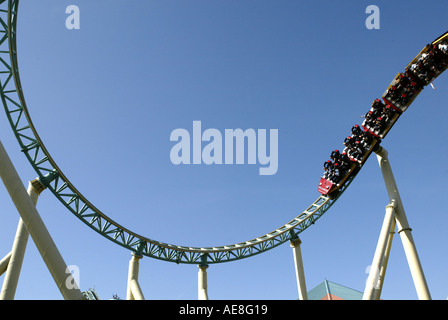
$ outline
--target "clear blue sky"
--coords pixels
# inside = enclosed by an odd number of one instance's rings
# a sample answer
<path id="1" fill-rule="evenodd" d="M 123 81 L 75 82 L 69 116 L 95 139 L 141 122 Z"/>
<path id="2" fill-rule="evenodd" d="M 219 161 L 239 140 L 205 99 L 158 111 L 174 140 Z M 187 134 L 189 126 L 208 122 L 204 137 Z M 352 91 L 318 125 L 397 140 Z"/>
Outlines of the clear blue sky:
<path id="1" fill-rule="evenodd" d="M 23 90 L 33 121 L 44 143 L 64 173 L 91 202 L 121 225 L 150 238 L 179 245 L 206 246 L 231 244 L 251 239 L 269 232 L 293 219 L 318 197 L 317 186 L 323 164 L 334 148 L 340 148 L 352 125 L 359 123 L 373 100 L 380 97 L 391 81 L 427 43 L 448 30 L 446 1 L 267 1 L 263 0 L 133 1 L 42 0 L 21 3 L 19 12 L 18 53 Z M 387 149 L 433 299 L 446 299 L 448 295 L 448 258 L 446 254 L 448 213 L 443 201 L 448 172 L 444 166 L 448 155 L 445 126 L 448 79 L 446 73 L 434 82 L 436 89 L 426 88 L 389 134 L 382 145 Z M 308 290 L 326 279 L 363 292 L 367 277 L 366 268 L 371 264 L 388 199 L 376 157 L 372 156 L 344 196 L 313 226 L 300 235 Z M 79 266 L 81 290 L 95 289 L 103 300 L 115 294 L 125 298 L 130 252 L 106 240 L 69 213 L 50 193 L 44 192 L 37 203 L 39 211 L 67 263 Z M 204 129 L 279 129 L 278 173 L 271 176 L 259 176 L 258 165 L 173 165 L 170 160 L 170 133 L 179 127 L 192 131 L 193 120 L 200 120 Z M 292 251 L 287 243 L 275 250 L 244 260 L 210 266 L 208 270 L 209 295 L 211 299 L 297 299 L 297 292 Z M 144 258 L 140 264 L 140 283 L 147 299 L 197 299 L 197 266 L 175 264 Z M 62 299 L 34 244 L 30 241 L 16 297 L 20 299 Z M 400 240 L 395 236 L 383 291 L 383 299 L 418 299 Z M 10 251 L 19 216 L 2 184 L 0 185 L 0 257 Z M 21 152 L 4 113 L 0 117 L 0 138 L 25 184 L 37 176 Z M 78 5 L 81 13 L 80 30 L 68 30 L 65 26 L 67 5 Z M 365 25 L 367 5 L 380 7 L 380 30 L 368 30 Z"/>

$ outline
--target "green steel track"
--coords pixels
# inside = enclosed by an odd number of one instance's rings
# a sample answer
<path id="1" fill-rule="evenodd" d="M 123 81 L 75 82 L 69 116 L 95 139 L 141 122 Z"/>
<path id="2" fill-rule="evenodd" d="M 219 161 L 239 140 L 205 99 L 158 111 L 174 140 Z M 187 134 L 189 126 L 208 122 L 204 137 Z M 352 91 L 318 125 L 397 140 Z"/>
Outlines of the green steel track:
<path id="1" fill-rule="evenodd" d="M 271 232 L 254 239 L 239 243 L 213 247 L 193 247 L 170 244 L 154 240 L 138 234 L 124 227 L 111 219 L 98 209 L 81 194 L 64 174 L 53 159 L 40 138 L 32 122 L 26 103 L 21 84 L 17 56 L 17 23 L 19 0 L 0 0 L 0 95 L 10 124 L 22 151 L 38 175 L 40 180 L 69 211 L 102 236 L 119 245 L 139 255 L 175 263 L 192 264 L 199 264 L 203 265 L 233 261 L 253 256 L 270 250 L 288 241 L 296 239 L 298 235 L 316 222 L 337 200 L 349 186 L 356 175 L 352 175 L 335 198 L 321 196 L 305 210 L 292 220 Z"/>

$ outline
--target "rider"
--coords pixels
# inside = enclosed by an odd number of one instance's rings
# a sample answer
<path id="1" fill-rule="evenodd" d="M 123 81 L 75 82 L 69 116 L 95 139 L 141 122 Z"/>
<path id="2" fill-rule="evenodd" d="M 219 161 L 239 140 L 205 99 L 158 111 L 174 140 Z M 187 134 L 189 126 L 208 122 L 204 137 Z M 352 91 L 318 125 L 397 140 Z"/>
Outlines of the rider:
<path id="1" fill-rule="evenodd" d="M 443 42 L 438 45 L 438 49 L 445 53 L 446 54 L 448 54 L 448 41 L 445 41 Z"/>
<path id="2" fill-rule="evenodd" d="M 362 130 L 357 123 L 356 125 L 352 127 L 351 132 L 353 136 L 359 136 L 361 135 L 363 131 Z"/>

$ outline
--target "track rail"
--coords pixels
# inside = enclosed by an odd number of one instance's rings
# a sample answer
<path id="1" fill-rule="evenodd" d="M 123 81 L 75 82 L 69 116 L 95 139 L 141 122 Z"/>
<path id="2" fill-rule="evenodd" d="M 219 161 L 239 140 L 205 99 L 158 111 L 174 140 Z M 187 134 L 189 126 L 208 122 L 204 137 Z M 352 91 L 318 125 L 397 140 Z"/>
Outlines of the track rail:
<path id="1" fill-rule="evenodd" d="M 64 174 L 53 159 L 40 138 L 30 116 L 21 85 L 18 63 L 17 48 L 17 23 L 19 0 L 0 0 L 0 96 L 9 122 L 22 151 L 38 175 L 40 180 L 68 210 L 83 222 L 102 236 L 115 243 L 139 255 L 145 256 L 170 262 L 188 264 L 209 264 L 233 261 L 260 254 L 276 247 L 286 242 L 297 238 L 299 234 L 315 223 L 338 199 L 349 186 L 354 179 L 356 175 L 351 176 L 342 188 L 336 197 L 320 196 L 305 210 L 289 222 L 269 233 L 250 240 L 234 244 L 211 247 L 195 247 L 176 245 L 162 242 L 145 237 L 134 232 L 117 223 L 97 208 L 81 194 Z"/>

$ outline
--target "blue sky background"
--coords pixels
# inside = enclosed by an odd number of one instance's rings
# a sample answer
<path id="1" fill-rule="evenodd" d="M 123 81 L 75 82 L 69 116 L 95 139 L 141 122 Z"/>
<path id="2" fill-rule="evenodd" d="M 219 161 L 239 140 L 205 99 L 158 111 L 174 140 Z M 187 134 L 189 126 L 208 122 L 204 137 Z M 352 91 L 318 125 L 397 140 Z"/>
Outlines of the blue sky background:
<path id="1" fill-rule="evenodd" d="M 391 81 L 426 44 L 448 30 L 446 1 L 271 1 L 259 0 L 131 1 L 40 0 L 20 2 L 18 34 L 18 53 L 22 84 L 33 121 L 47 148 L 64 173 L 91 202 L 117 222 L 138 233 L 157 240 L 180 245 L 209 246 L 237 243 L 266 234 L 294 218 L 318 198 L 317 185 L 324 163 L 334 148 L 341 148 L 343 140 L 354 124 L 359 123 L 373 100 L 380 97 Z M 447 214 L 443 201 L 448 172 L 445 167 L 448 150 L 445 125 L 448 79 L 445 73 L 434 82 L 436 90 L 427 87 L 398 122 L 382 144 L 389 152 L 389 156 L 433 299 L 446 299 L 448 295 Z M 371 264 L 388 199 L 376 157 L 372 156 L 344 196 L 313 226 L 300 235 L 308 290 L 326 279 L 363 292 L 367 276 L 366 269 Z M 66 262 L 79 267 L 81 290 L 95 289 L 103 300 L 115 294 L 125 299 L 128 265 L 131 254 L 88 228 L 68 211 L 47 191 L 39 198 L 38 209 Z M 259 176 L 258 165 L 174 166 L 170 161 L 170 132 L 178 127 L 191 131 L 193 120 L 201 120 L 203 129 L 279 129 L 279 169 L 275 176 Z M 208 270 L 209 299 L 294 299 L 298 298 L 292 250 L 286 242 L 281 247 L 248 259 L 210 266 Z M 143 257 L 140 266 L 140 283 L 147 299 L 197 299 L 197 266 L 174 264 Z M 58 299 L 62 298 L 33 243 L 29 242 L 16 299 Z M 395 235 L 383 290 L 383 299 L 418 299 L 400 239 Z M 1 184 L 0 257 L 10 252 L 19 216 L 6 191 Z M 21 152 L 4 113 L 0 118 L 0 138 L 25 184 L 37 176 Z M 66 7 L 72 4 L 80 7 L 81 27 L 78 31 L 65 29 Z M 372 3 L 380 7 L 380 30 L 369 30 L 365 27 L 366 7 Z"/>

